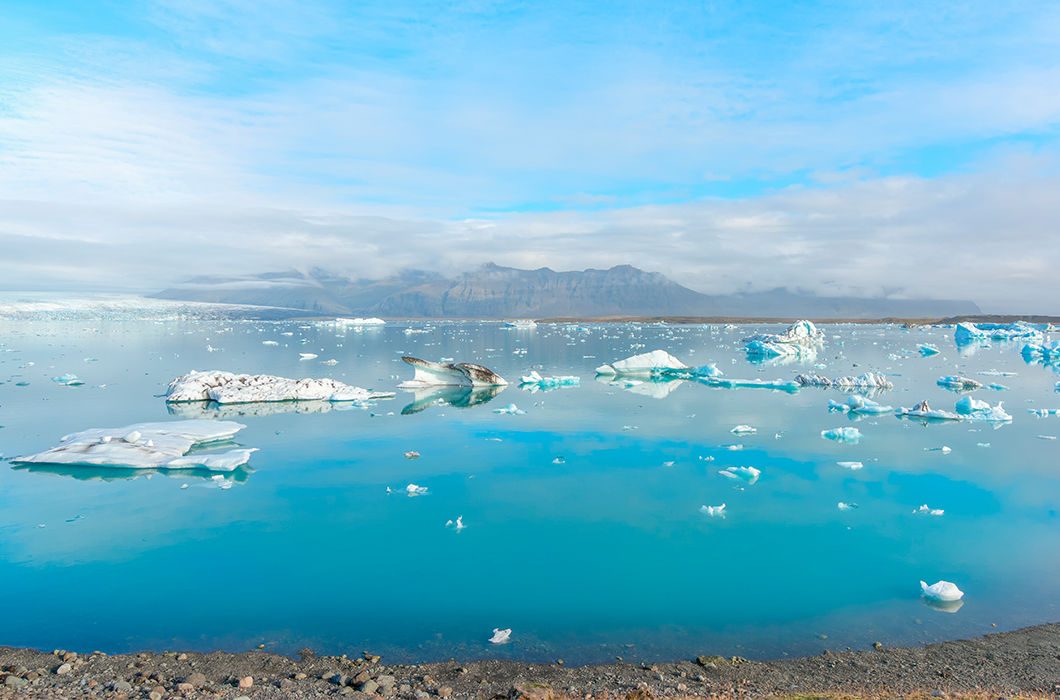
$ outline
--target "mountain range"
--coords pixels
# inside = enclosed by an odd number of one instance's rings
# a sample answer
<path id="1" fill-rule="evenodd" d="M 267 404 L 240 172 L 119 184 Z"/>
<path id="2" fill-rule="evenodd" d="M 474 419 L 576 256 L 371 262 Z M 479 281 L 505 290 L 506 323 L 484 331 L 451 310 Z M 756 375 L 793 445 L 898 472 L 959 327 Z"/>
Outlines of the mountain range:
<path id="1" fill-rule="evenodd" d="M 780 288 L 765 292 L 708 295 L 683 287 L 658 272 L 647 272 L 626 264 L 602 270 L 558 272 L 547 268 L 524 270 L 489 263 L 451 279 L 432 272 L 409 270 L 381 279 L 354 279 L 317 268 L 306 271 L 275 272 L 241 277 L 197 277 L 153 295 L 163 299 L 280 307 L 304 311 L 308 315 L 351 315 L 390 318 L 441 318 L 474 319 L 636 316 L 688 316 L 756 318 L 934 318 L 979 313 L 978 307 L 971 301 L 841 297 L 821 297 Z"/>

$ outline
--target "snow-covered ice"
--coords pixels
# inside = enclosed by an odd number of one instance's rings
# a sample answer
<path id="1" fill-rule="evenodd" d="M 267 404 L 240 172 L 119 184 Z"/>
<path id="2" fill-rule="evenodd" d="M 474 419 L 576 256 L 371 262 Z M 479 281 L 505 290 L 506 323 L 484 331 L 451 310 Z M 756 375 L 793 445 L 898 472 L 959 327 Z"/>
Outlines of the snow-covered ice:
<path id="1" fill-rule="evenodd" d="M 960 600 L 964 594 L 954 583 L 941 580 L 929 586 L 923 579 L 920 583 L 923 595 L 928 598 L 939 601 L 953 601 Z"/>
<path id="2" fill-rule="evenodd" d="M 222 404 L 320 400 L 336 402 L 363 402 L 394 397 L 394 392 L 376 392 L 345 384 L 329 378 L 319 379 L 306 378 L 297 380 L 269 375 L 256 375 L 238 374 L 222 371 L 192 371 L 175 379 L 170 383 L 166 393 L 166 401 L 170 403 L 205 401 L 212 401 Z"/>

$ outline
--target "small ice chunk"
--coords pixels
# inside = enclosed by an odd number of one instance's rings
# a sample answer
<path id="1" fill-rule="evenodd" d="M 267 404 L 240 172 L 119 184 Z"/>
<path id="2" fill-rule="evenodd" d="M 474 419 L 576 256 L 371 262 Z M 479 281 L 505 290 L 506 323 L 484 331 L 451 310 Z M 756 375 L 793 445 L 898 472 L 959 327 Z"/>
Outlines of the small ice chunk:
<path id="1" fill-rule="evenodd" d="M 730 432 L 736 434 L 749 434 L 757 432 L 756 428 L 749 425 L 740 424 L 732 428 Z"/>
<path id="2" fill-rule="evenodd" d="M 938 379 L 936 383 L 941 387 L 957 391 L 970 391 L 982 387 L 981 383 L 968 377 L 961 375 L 949 375 Z"/>
<path id="3" fill-rule="evenodd" d="M 931 344 L 922 344 L 918 346 L 920 354 L 924 357 L 926 357 L 938 354 L 940 352 L 938 348 Z"/>
<path id="4" fill-rule="evenodd" d="M 723 504 L 716 506 L 701 505 L 700 511 L 711 517 L 719 517 L 724 518 L 726 514 L 725 512 L 726 504 Z"/>
<path id="5" fill-rule="evenodd" d="M 403 456 L 408 459 L 416 459 L 421 456 L 419 452 L 415 451 L 406 451 Z"/>
<path id="6" fill-rule="evenodd" d="M 953 601 L 960 600 L 964 594 L 954 583 L 941 580 L 929 586 L 923 579 L 920 583 L 924 597 L 939 601 Z"/>
<path id="7" fill-rule="evenodd" d="M 935 516 L 940 516 L 944 514 L 944 510 L 940 509 L 934 509 L 930 508 L 927 504 L 924 504 L 917 509 L 912 512 L 915 514 L 925 514 Z"/>
<path id="8" fill-rule="evenodd" d="M 827 439 L 839 442 L 850 443 L 856 443 L 861 439 L 862 435 L 860 431 L 856 428 L 847 426 L 821 431 L 821 437 Z"/>
<path id="9" fill-rule="evenodd" d="M 727 478 L 740 480 L 745 482 L 749 485 L 755 484 L 760 477 L 761 471 L 755 467 L 733 466 L 719 471 L 718 474 Z"/>
<path id="10" fill-rule="evenodd" d="M 492 644 L 505 644 L 510 642 L 510 638 L 512 631 L 510 628 L 506 629 L 494 628 L 492 637 L 488 640 Z"/>
<path id="11" fill-rule="evenodd" d="M 465 528 L 465 526 L 462 521 L 462 514 L 455 520 L 448 520 L 446 523 L 446 527 L 452 527 L 458 532 Z"/>
<path id="12" fill-rule="evenodd" d="M 262 341 L 262 345 L 269 346 L 277 346 L 279 345 L 278 341 L 270 340 L 264 340 L 266 341 Z"/>
<path id="13" fill-rule="evenodd" d="M 863 468 L 863 463 L 859 461 L 840 461 L 836 463 L 839 466 L 851 470 L 859 470 Z"/>
<path id="14" fill-rule="evenodd" d="M 406 486 L 406 496 L 412 497 L 426 494 L 428 490 L 427 487 L 423 487 L 412 483 L 411 483 Z"/>
<path id="15" fill-rule="evenodd" d="M 882 405 L 866 397 L 852 393 L 843 404 L 829 399 L 829 410 L 871 415 L 887 413 L 893 411 L 893 407 Z"/>
<path id="16" fill-rule="evenodd" d="M 299 360 L 304 361 L 313 359 L 317 359 L 318 355 L 314 353 L 300 353 Z"/>
<path id="17" fill-rule="evenodd" d="M 859 507 L 857 503 L 846 503 L 841 501 L 837 503 L 838 510 L 844 511 L 856 509 Z"/>

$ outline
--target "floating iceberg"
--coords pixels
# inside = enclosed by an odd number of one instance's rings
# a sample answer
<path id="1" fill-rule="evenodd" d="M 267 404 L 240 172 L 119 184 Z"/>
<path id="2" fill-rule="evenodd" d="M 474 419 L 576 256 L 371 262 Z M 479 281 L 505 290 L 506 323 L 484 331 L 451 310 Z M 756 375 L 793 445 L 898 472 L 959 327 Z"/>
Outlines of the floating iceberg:
<path id="1" fill-rule="evenodd" d="M 757 429 L 751 426 L 742 424 L 736 426 L 732 428 L 730 432 L 736 434 L 751 434 L 757 432 Z"/>
<path id="2" fill-rule="evenodd" d="M 940 509 L 934 509 L 930 508 L 927 504 L 924 504 L 917 509 L 912 512 L 915 514 L 924 514 L 934 516 L 941 516 L 944 514 L 944 510 Z"/>
<path id="3" fill-rule="evenodd" d="M 925 581 L 920 581 L 921 588 L 924 596 L 933 600 L 945 602 L 960 600 L 964 594 L 954 583 L 941 580 L 929 586 Z"/>
<path id="4" fill-rule="evenodd" d="M 935 346 L 931 344 L 922 344 L 918 346 L 919 353 L 924 357 L 926 357 L 934 355 L 939 354 L 940 350 Z"/>
<path id="5" fill-rule="evenodd" d="M 859 461 L 840 461 L 835 464 L 841 467 L 852 470 L 859 470 L 863 468 L 863 463 Z"/>
<path id="6" fill-rule="evenodd" d="M 1008 324 L 981 323 L 975 324 L 964 322 L 957 325 L 954 335 L 955 342 L 959 345 L 982 340 L 1003 340 L 1024 339 L 1041 342 L 1043 335 L 1041 331 L 1030 324 L 1022 321 L 1018 321 Z"/>
<path id="7" fill-rule="evenodd" d="M 889 413 L 893 411 L 892 406 L 884 406 L 861 395 L 852 394 L 842 403 L 831 400 L 829 402 L 829 409 L 835 411 L 849 412 L 855 414 L 878 414 Z"/>
<path id="8" fill-rule="evenodd" d="M 466 527 L 462 521 L 462 514 L 454 521 L 449 519 L 446 523 L 446 527 L 454 527 L 455 531 L 459 532 Z"/>
<path id="9" fill-rule="evenodd" d="M 699 510 L 711 517 L 718 517 L 725 518 L 725 513 L 726 505 L 724 503 L 718 506 L 714 506 L 702 505 Z"/>
<path id="10" fill-rule="evenodd" d="M 766 359 L 770 358 L 801 359 L 813 360 L 816 356 L 816 349 L 811 346 L 797 344 L 793 343 L 773 342 L 758 340 L 752 340 L 745 346 L 745 351 L 750 358 L 759 358 Z"/>
<path id="11" fill-rule="evenodd" d="M 971 378 L 960 375 L 951 375 L 942 377 L 937 380 L 937 385 L 950 390 L 959 392 L 966 391 L 971 391 L 982 387 L 981 383 Z"/>
<path id="12" fill-rule="evenodd" d="M 386 324 L 385 320 L 375 317 L 364 318 L 360 317 L 351 318 L 339 317 L 332 321 L 324 322 L 325 324 L 338 327 L 382 326 Z"/>
<path id="13" fill-rule="evenodd" d="M 749 344 L 756 342 L 767 344 L 790 344 L 811 347 L 822 344 L 824 334 L 811 322 L 807 320 L 802 320 L 793 324 L 782 334 L 761 333 L 745 338 L 744 341 Z"/>
<path id="14" fill-rule="evenodd" d="M 220 452 L 201 452 L 211 445 L 228 442 L 244 425 L 235 422 L 200 420 L 144 423 L 118 428 L 87 430 L 61 437 L 59 446 L 38 454 L 18 458 L 14 461 L 21 464 L 77 465 L 103 467 L 175 469 L 203 469 L 229 472 L 247 463 L 255 448 L 245 448 Z"/>
<path id="15" fill-rule="evenodd" d="M 1052 341 L 1047 343 L 1028 343 L 1023 346 L 1021 353 L 1025 359 L 1029 362 L 1033 360 L 1040 360 L 1046 362 L 1060 361 L 1060 341 Z"/>
<path id="16" fill-rule="evenodd" d="M 521 329 L 529 329 L 536 328 L 538 324 L 534 320 L 526 319 L 517 320 L 504 322 L 505 327 Z"/>
<path id="17" fill-rule="evenodd" d="M 606 364 L 596 368 L 596 374 L 601 375 L 624 375 L 647 376 L 659 376 L 669 370 L 688 370 L 688 366 L 670 354 L 662 350 L 655 350 L 650 352 L 629 357 L 610 364 Z"/>
<path id="18" fill-rule="evenodd" d="M 222 404 L 297 401 L 363 402 L 394 397 L 393 392 L 374 392 L 358 387 L 347 385 L 332 379 L 292 379 L 267 375 L 236 374 L 223 371 L 193 371 L 175 379 L 170 383 L 166 393 L 166 401 L 170 403 L 204 401 L 212 401 Z"/>
<path id="19" fill-rule="evenodd" d="M 79 378 L 76 375 L 68 373 L 61 376 L 53 377 L 52 381 L 65 386 L 80 386 L 84 384 L 84 381 Z"/>
<path id="20" fill-rule="evenodd" d="M 795 382 L 802 386 L 816 386 L 837 388 L 843 390 L 855 390 L 859 389 L 880 390 L 893 388 L 893 384 L 883 374 L 868 372 L 858 376 L 848 376 L 831 379 L 820 375 L 812 374 L 800 374 L 795 377 Z"/>
<path id="21" fill-rule="evenodd" d="M 505 644 L 510 642 L 510 637 L 512 632 L 511 628 L 505 629 L 494 628 L 492 637 L 488 640 L 492 644 Z"/>
<path id="22" fill-rule="evenodd" d="M 846 503 L 841 501 L 837 503 L 838 510 L 844 511 L 856 509 L 859 507 L 857 503 Z"/>
<path id="23" fill-rule="evenodd" d="M 482 387 L 491 386 L 507 386 L 507 381 L 489 369 L 480 365 L 469 363 L 448 363 L 434 362 L 403 355 L 402 360 L 415 368 L 414 378 L 399 385 L 399 388 L 418 388 L 440 386 Z"/>
<path id="24" fill-rule="evenodd" d="M 910 409 L 904 408 L 900 408 L 895 411 L 895 414 L 900 417 L 917 418 L 931 420 L 962 420 L 961 416 L 955 413 L 937 409 L 931 409 L 927 401 L 925 400 Z"/>
<path id="25" fill-rule="evenodd" d="M 580 378 L 576 376 L 566 376 L 544 377 L 532 369 L 529 374 L 521 377 L 520 384 L 520 388 L 528 390 L 532 392 L 541 391 L 546 391 L 563 387 L 580 386 Z"/>
<path id="26" fill-rule="evenodd" d="M 1006 422 L 1012 420 L 1012 416 L 1003 410 L 1001 401 L 996 406 L 992 406 L 987 402 L 974 399 L 969 395 L 955 402 L 955 411 L 965 420 L 973 420 Z"/>
<path id="27" fill-rule="evenodd" d="M 718 472 L 718 474 L 726 478 L 744 481 L 749 485 L 755 484 L 760 477 L 761 471 L 754 467 L 728 467 Z"/>
<path id="28" fill-rule="evenodd" d="M 853 427 L 840 427 L 821 431 L 821 437 L 827 439 L 839 442 L 852 443 L 856 443 L 861 439 L 862 435 L 858 429 Z"/>
<path id="29" fill-rule="evenodd" d="M 427 487 L 418 486 L 418 485 L 411 483 L 406 486 L 406 496 L 412 497 L 426 494 L 428 490 Z"/>
<path id="30" fill-rule="evenodd" d="M 494 413 L 500 414 L 515 415 L 524 415 L 525 411 L 517 407 L 516 404 L 513 403 L 505 407 L 494 409 Z"/>

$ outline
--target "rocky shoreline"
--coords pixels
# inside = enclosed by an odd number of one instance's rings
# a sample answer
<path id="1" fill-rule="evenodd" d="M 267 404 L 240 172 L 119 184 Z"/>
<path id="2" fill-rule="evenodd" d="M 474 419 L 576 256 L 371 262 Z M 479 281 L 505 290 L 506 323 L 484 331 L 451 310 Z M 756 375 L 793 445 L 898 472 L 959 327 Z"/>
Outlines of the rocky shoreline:
<path id="1" fill-rule="evenodd" d="M 995 697 L 1013 695 L 1060 696 L 1060 622 L 977 638 L 910 648 L 884 648 L 855 652 L 826 652 L 817 656 L 757 663 L 736 657 L 700 656 L 693 660 L 652 664 L 616 663 L 575 667 L 553 664 L 527 664 L 509 661 L 442 662 L 413 665 L 385 665 L 381 658 L 366 651 L 362 657 L 318 657 L 308 648 L 296 659 L 263 652 L 227 653 L 143 653 L 114 655 L 0 647 L 0 698 L 97 698 L 162 700 L 168 698 L 251 699 L 346 697 L 367 700 L 373 697 L 415 700 L 434 698 L 517 698 L 544 700 L 553 697 L 705 697 L 821 695 L 878 697 L 902 695 Z"/>

